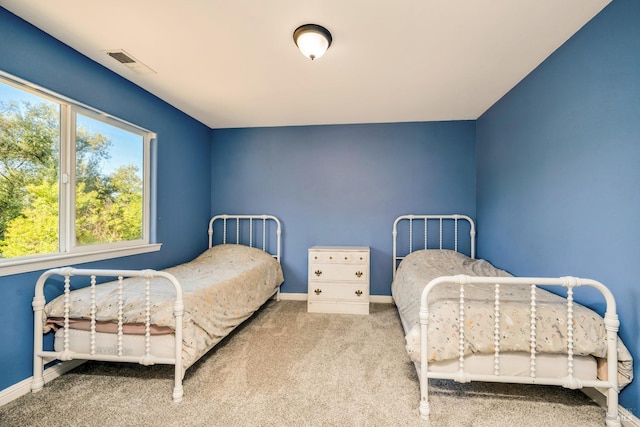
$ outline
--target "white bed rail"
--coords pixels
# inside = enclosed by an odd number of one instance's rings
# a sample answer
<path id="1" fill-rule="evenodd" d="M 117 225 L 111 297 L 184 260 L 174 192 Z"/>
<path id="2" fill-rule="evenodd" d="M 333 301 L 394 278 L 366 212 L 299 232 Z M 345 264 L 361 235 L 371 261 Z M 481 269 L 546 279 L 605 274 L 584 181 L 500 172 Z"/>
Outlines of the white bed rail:
<path id="1" fill-rule="evenodd" d="M 619 322 L 616 310 L 616 302 L 610 290 L 601 283 L 594 280 L 572 277 L 547 278 L 533 277 L 473 277 L 464 275 L 439 277 L 429 282 L 422 292 L 420 313 L 421 333 L 421 352 L 420 381 L 421 395 L 420 412 L 423 419 L 428 419 L 429 412 L 428 391 L 428 379 L 433 378 L 454 380 L 460 382 L 478 381 L 528 384 L 557 385 L 573 389 L 585 387 L 597 387 L 607 389 L 607 406 L 606 425 L 611 426 L 621 426 L 618 410 L 618 395 L 619 389 L 617 367 L 618 363 L 617 350 Z M 606 302 L 604 322 L 607 333 L 607 380 L 581 380 L 573 376 L 574 341 L 573 336 L 573 289 L 582 286 L 588 286 L 600 291 Z M 563 287 L 567 290 L 567 377 L 551 378 L 536 376 L 536 285 Z M 500 286 L 527 285 L 531 286 L 530 310 L 530 376 L 508 376 L 500 375 Z M 494 337 L 494 375 L 471 374 L 465 371 L 465 320 L 464 316 L 465 300 L 465 287 L 468 283 L 494 287 L 495 324 Z M 428 334 L 429 312 L 428 301 L 430 292 L 437 286 L 453 286 L 459 286 L 459 297 L 458 334 L 459 344 L 458 371 L 453 373 L 430 372 L 428 366 Z"/>
<path id="2" fill-rule="evenodd" d="M 476 234 L 474 221 L 469 216 L 457 214 L 443 215 L 421 215 L 411 214 L 409 215 L 402 215 L 396 218 L 393 224 L 393 277 L 395 278 L 396 271 L 399 264 L 406 256 L 414 251 L 414 238 L 416 234 L 423 237 L 419 240 L 422 244 L 421 249 L 450 249 L 458 252 L 459 248 L 459 222 L 464 222 L 468 223 L 469 231 L 469 255 L 471 259 L 475 258 L 475 238 Z M 402 223 L 408 223 L 408 241 L 407 246 L 402 252 L 398 246 L 398 226 Z M 445 236 L 446 224 L 453 223 L 452 236 Z M 429 246 L 430 236 L 436 235 L 437 239 L 437 246 Z M 414 223 L 422 223 L 422 227 L 416 227 Z M 433 231 L 435 225 L 436 231 Z"/>
<path id="3" fill-rule="evenodd" d="M 173 275 L 162 271 L 148 270 L 126 270 L 80 269 L 65 267 L 46 271 L 38 279 L 32 304 L 34 313 L 34 369 L 31 389 L 35 393 L 44 387 L 44 369 L 45 359 L 65 361 L 77 359 L 84 360 L 109 361 L 139 363 L 143 365 L 164 364 L 174 364 L 175 368 L 173 398 L 174 402 L 181 402 L 183 394 L 182 380 L 184 373 L 182 367 L 182 346 L 183 316 L 184 308 L 181 285 Z M 153 288 L 152 279 L 168 279 L 175 291 L 174 309 L 175 325 L 175 353 L 173 358 L 161 358 L 153 356 L 150 352 L 150 296 Z M 145 324 L 145 354 L 141 356 L 128 356 L 122 354 L 122 341 L 124 320 L 122 314 L 122 293 L 125 283 L 124 279 L 133 277 L 144 278 L 146 291 Z M 117 354 L 97 354 L 95 347 L 96 325 L 96 314 L 95 291 L 98 277 L 117 278 L 119 296 L 118 301 L 119 307 L 117 329 Z M 90 353 L 82 353 L 69 350 L 69 336 L 71 277 L 80 276 L 90 277 L 91 298 L 90 325 Z M 43 351 L 43 313 L 46 302 L 44 291 L 45 282 L 53 276 L 61 276 L 64 280 L 64 343 L 62 351 Z"/>

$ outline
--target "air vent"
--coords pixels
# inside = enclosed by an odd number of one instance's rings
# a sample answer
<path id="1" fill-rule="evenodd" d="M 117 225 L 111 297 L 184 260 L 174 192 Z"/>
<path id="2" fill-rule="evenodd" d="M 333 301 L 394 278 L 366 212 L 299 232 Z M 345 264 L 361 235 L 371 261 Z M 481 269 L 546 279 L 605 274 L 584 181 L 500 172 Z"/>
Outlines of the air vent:
<path id="1" fill-rule="evenodd" d="M 113 50 L 105 51 L 107 55 L 129 68 L 135 72 L 141 74 L 155 74 L 156 72 L 147 66 L 136 59 L 131 55 L 127 52 L 121 49 Z"/>
<path id="2" fill-rule="evenodd" d="M 136 61 L 130 57 L 125 53 L 122 51 L 113 51 L 111 52 L 107 52 L 107 54 L 118 61 L 123 64 L 126 64 L 135 63 Z"/>

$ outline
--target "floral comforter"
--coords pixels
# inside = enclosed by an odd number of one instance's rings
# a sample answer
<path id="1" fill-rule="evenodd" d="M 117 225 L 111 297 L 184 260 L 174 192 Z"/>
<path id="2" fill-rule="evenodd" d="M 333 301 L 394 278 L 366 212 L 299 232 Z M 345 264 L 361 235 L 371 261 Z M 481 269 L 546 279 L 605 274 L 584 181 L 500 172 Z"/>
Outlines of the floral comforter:
<path id="1" fill-rule="evenodd" d="M 183 369 L 188 368 L 208 349 L 224 338 L 237 326 L 249 317 L 272 296 L 284 279 L 280 264 L 270 255 L 262 250 L 241 245 L 215 245 L 190 262 L 164 270 L 177 278 L 183 290 L 184 309 L 183 328 Z M 173 285 L 165 279 L 155 279 L 151 288 L 151 323 L 160 328 L 175 328 L 173 309 L 175 294 Z M 123 291 L 124 307 L 123 318 L 126 323 L 145 324 L 145 278 L 128 278 Z M 112 282 L 96 286 L 97 320 L 101 322 L 117 322 L 118 310 L 118 283 Z M 77 319 L 90 319 L 90 291 L 89 287 L 72 291 L 70 317 Z M 64 301 L 61 295 L 45 306 L 45 318 L 61 318 L 64 314 Z M 54 327 L 55 322 L 48 321 L 44 327 L 44 333 Z"/>
<path id="2" fill-rule="evenodd" d="M 446 250 L 421 250 L 408 255 L 399 266 L 392 287 L 392 294 L 406 330 L 407 351 L 414 362 L 420 362 L 420 330 L 419 313 L 422 290 L 431 280 L 441 276 L 449 276 L 461 274 L 472 276 L 511 276 L 506 272 L 496 268 L 485 260 L 473 259 L 457 252 Z M 458 336 L 459 286 L 435 286 L 430 293 L 429 301 L 428 348 L 430 362 L 458 358 Z M 494 352 L 494 287 L 467 283 L 465 287 L 465 354 Z M 501 327 L 500 352 L 529 352 L 530 346 L 530 286 L 500 286 L 500 314 Z M 536 328 L 537 336 L 536 349 L 537 353 L 566 353 L 567 344 L 566 333 L 566 299 L 540 288 L 536 288 Z M 596 312 L 578 304 L 574 304 L 574 355 L 591 355 L 601 358 L 606 357 L 607 348 L 605 322 Z M 633 376 L 631 355 L 623 344 L 618 339 L 618 359 L 619 383 L 621 387 L 629 383 Z"/>

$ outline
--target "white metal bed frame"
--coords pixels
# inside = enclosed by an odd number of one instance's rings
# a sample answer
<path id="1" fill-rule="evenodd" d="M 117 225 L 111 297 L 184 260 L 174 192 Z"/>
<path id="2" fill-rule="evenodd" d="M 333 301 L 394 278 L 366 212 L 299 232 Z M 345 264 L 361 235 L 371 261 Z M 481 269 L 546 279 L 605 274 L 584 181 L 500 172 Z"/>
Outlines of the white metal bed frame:
<path id="1" fill-rule="evenodd" d="M 31 388 L 32 392 L 40 391 L 44 385 L 44 366 L 46 362 L 56 360 L 64 361 L 77 360 L 86 360 L 137 363 L 147 366 L 155 364 L 166 364 L 175 365 L 174 376 L 173 401 L 177 403 L 181 401 L 183 396 L 182 380 L 184 376 L 182 360 L 182 338 L 184 306 L 180 282 L 170 273 L 148 269 L 141 270 L 89 269 L 80 269 L 69 267 L 51 269 L 43 273 L 37 281 L 32 305 L 34 313 L 34 370 Z M 281 224 L 279 219 L 271 215 L 232 215 L 224 214 L 214 216 L 209 223 L 209 249 L 214 245 L 214 222 L 223 221 L 222 244 L 227 244 L 229 228 L 228 221 L 235 223 L 235 244 L 243 244 L 252 247 L 257 243 L 256 230 L 262 229 L 262 250 L 269 253 L 280 263 L 281 257 Z M 150 349 L 151 334 L 150 313 L 150 297 L 152 290 L 151 280 L 157 278 L 167 280 L 173 285 L 175 292 L 174 308 L 175 326 L 174 338 L 175 354 L 173 358 L 163 358 L 152 355 Z M 145 354 L 141 356 L 131 356 L 123 355 L 122 346 L 123 331 L 122 304 L 122 293 L 125 278 L 142 277 L 146 279 L 145 335 Z M 117 329 L 117 354 L 96 354 L 96 315 L 95 292 L 98 277 L 117 277 L 120 296 Z M 86 353 L 71 351 L 69 342 L 70 282 L 72 276 L 90 276 L 91 298 L 90 339 L 90 352 Z M 65 310 L 64 321 L 63 351 L 43 351 L 43 311 L 46 304 L 44 293 L 45 282 L 54 275 L 64 277 L 64 304 Z M 268 240 L 273 233 L 268 227 L 270 223 L 275 223 L 275 254 Z M 241 225 L 247 223 L 249 228 L 247 238 Z M 279 301 L 280 286 L 274 294 Z M 202 353 L 207 354 L 213 346 Z M 248 238 L 248 244 L 243 243 Z M 261 225 L 254 224 L 261 221 Z"/>
<path id="2" fill-rule="evenodd" d="M 595 280 L 572 277 L 547 278 L 537 277 L 474 277 L 463 275 L 441 277 L 431 280 L 422 291 L 419 317 L 421 326 L 421 366 L 417 366 L 421 390 L 420 413 L 422 418 L 428 420 L 430 410 L 428 398 L 428 379 L 448 379 L 463 383 L 473 381 L 548 385 L 556 385 L 572 389 L 587 387 L 606 389 L 607 404 L 606 425 L 620 427 L 621 421 L 618 412 L 618 396 L 617 349 L 619 322 L 616 312 L 616 302 L 610 290 L 603 284 Z M 573 331 L 572 324 L 574 299 L 573 289 L 582 286 L 592 287 L 600 292 L 606 301 L 606 308 L 604 322 L 607 333 L 607 364 L 608 380 L 582 380 L 573 376 Z M 567 358 L 567 377 L 555 378 L 537 376 L 536 371 L 536 285 L 563 287 L 567 289 L 567 335 L 568 339 Z M 529 377 L 499 375 L 500 361 L 500 287 L 512 285 L 531 285 L 530 312 L 530 368 Z M 465 370 L 464 342 L 465 326 L 464 312 L 466 284 L 493 286 L 495 311 L 494 318 L 494 375 L 473 374 Z M 428 302 L 429 294 L 435 287 L 452 285 L 459 287 L 459 343 L 458 372 L 450 373 L 429 371 L 428 358 L 428 332 L 429 313 Z M 408 221 L 409 236 L 408 253 L 413 252 L 414 222 L 424 222 L 424 249 L 443 249 L 443 221 L 454 221 L 454 245 L 453 250 L 458 251 L 458 220 L 469 222 L 471 243 L 471 258 L 475 258 L 475 225 L 470 217 L 463 215 L 404 215 L 395 219 L 393 227 L 393 275 L 404 256 L 400 255 L 397 246 L 398 224 L 404 221 Z M 439 248 L 428 248 L 427 223 L 438 223 Z"/>

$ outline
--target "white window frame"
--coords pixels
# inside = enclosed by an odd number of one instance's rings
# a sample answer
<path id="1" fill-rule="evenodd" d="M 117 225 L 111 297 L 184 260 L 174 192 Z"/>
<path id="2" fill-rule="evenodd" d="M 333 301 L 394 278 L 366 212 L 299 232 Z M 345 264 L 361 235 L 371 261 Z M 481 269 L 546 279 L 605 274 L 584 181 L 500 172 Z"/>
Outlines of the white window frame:
<path id="1" fill-rule="evenodd" d="M 0 259 L 0 276 L 4 276 L 82 263 L 91 262 L 144 253 L 159 251 L 162 245 L 155 242 L 153 218 L 155 210 L 155 186 L 152 159 L 155 148 L 156 134 L 150 131 L 68 98 L 30 83 L 0 70 L 0 82 L 8 84 L 60 104 L 60 141 L 59 180 L 60 191 L 59 202 L 59 252 L 51 254 L 34 255 L 14 258 Z M 140 240 L 81 246 L 76 246 L 75 238 L 75 119 L 77 113 L 142 136 L 143 140 L 143 234 Z"/>

